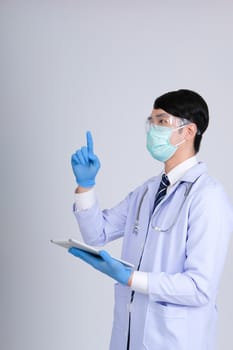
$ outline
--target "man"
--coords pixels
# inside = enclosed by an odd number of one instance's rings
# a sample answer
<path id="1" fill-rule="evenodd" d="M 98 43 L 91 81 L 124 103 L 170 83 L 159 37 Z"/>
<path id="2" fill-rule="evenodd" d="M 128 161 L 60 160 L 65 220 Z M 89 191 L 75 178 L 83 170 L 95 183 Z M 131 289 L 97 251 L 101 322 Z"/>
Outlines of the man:
<path id="1" fill-rule="evenodd" d="M 129 194 L 122 202 L 112 209 L 101 211 L 97 204 L 94 188 L 96 175 L 100 167 L 100 161 L 94 153 L 91 134 L 87 132 L 87 147 L 83 147 L 72 156 L 72 167 L 78 185 L 74 210 L 85 242 L 92 245 L 103 245 L 112 240 L 123 237 L 122 258 L 133 264 L 135 269 L 127 267 L 113 259 L 106 251 L 101 251 L 101 257 L 97 258 L 76 248 L 72 248 L 68 251 L 119 282 L 115 286 L 115 302 L 114 319 L 110 349 L 115 350 L 129 349 L 134 350 L 214 350 L 217 317 L 216 300 L 220 278 L 224 266 L 230 235 L 233 228 L 233 213 L 232 208 L 221 185 L 213 178 L 208 175 L 206 165 L 196 159 L 202 137 L 208 125 L 209 117 L 207 104 L 199 94 L 189 90 L 179 90 L 164 94 L 155 100 L 152 112 L 147 121 L 147 149 L 154 158 L 164 163 L 164 173 L 150 179 Z"/>

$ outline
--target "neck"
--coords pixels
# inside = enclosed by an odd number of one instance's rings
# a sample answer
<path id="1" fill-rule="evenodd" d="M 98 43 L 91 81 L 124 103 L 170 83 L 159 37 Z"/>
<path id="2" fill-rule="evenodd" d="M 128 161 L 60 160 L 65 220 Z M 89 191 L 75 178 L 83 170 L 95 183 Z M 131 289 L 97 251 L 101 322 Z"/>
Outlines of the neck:
<path id="1" fill-rule="evenodd" d="M 194 156 L 195 154 L 194 150 L 193 152 L 182 153 L 180 154 L 176 152 L 174 156 L 169 159 L 165 162 L 165 171 L 166 175 L 168 173 L 178 165 L 185 161 L 186 160 Z"/>

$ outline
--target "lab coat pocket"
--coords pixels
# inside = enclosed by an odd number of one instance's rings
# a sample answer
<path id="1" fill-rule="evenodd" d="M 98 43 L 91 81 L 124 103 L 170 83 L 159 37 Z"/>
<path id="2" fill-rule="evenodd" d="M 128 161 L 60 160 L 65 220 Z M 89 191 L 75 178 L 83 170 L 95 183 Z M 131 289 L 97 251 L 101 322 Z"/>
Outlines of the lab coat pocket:
<path id="1" fill-rule="evenodd" d="M 144 339 L 144 346 L 146 350 L 158 349 L 161 350 L 170 350 L 174 349 L 179 350 L 188 350 L 187 337 L 187 310 L 185 307 L 172 305 L 171 304 L 161 303 L 150 301 L 148 305 L 145 328 Z"/>

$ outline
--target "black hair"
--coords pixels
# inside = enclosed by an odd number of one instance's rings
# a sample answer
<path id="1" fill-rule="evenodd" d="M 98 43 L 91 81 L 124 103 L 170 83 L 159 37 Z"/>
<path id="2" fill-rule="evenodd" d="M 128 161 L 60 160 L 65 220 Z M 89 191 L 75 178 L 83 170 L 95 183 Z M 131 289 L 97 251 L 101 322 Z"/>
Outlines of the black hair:
<path id="1" fill-rule="evenodd" d="M 207 128 L 209 123 L 209 113 L 207 104 L 203 98 L 197 93 L 193 91 L 185 89 L 179 89 L 181 90 L 173 91 L 169 92 L 162 95 L 155 100 L 153 108 L 156 109 L 162 109 L 168 113 L 180 118 L 184 118 L 196 124 L 198 130 L 194 142 L 194 147 L 196 154 L 199 150 L 201 141 L 203 134 Z"/>

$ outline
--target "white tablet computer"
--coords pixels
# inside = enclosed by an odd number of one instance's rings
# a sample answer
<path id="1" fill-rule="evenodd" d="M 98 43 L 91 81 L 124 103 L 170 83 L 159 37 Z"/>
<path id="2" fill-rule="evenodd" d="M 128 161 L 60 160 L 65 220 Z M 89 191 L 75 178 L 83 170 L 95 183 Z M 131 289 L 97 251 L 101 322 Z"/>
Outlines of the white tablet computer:
<path id="1" fill-rule="evenodd" d="M 71 239 L 63 240 L 51 240 L 51 242 L 64 248 L 68 249 L 72 247 L 74 247 L 78 248 L 87 252 L 95 255 L 99 255 L 99 250 L 82 242 L 78 241 L 74 239 L 70 238 Z M 121 259 L 120 259 L 113 257 L 116 260 L 124 264 L 125 266 L 130 267 L 134 267 L 134 265 Z"/>

